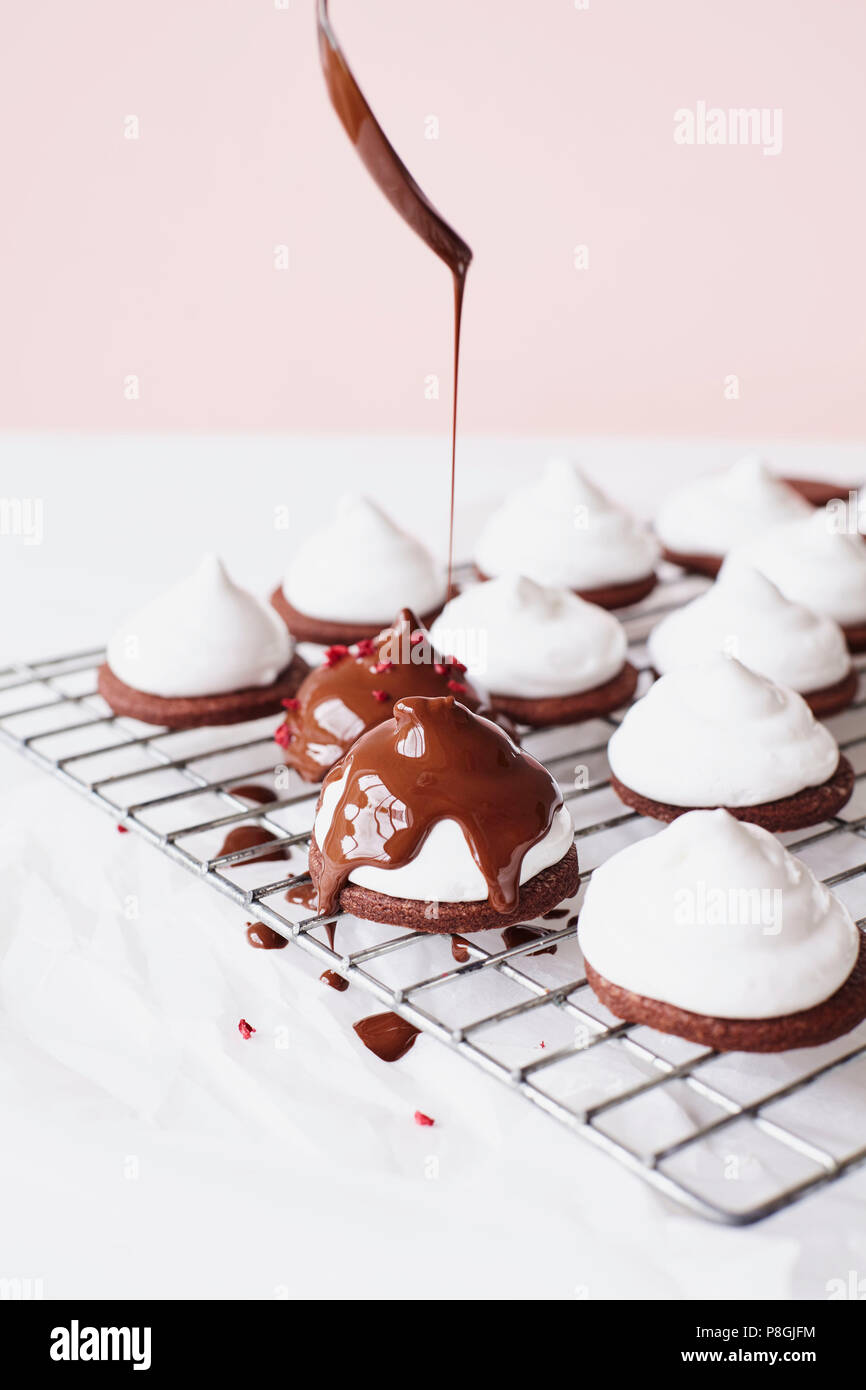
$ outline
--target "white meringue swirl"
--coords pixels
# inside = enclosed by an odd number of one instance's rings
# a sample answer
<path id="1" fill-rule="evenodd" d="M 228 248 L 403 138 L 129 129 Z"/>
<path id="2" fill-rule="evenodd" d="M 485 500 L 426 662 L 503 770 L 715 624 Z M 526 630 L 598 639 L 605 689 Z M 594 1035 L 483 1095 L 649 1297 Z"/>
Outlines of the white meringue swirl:
<path id="1" fill-rule="evenodd" d="M 579 942 L 586 959 L 603 978 L 637 994 L 699 1014 L 732 1019 L 775 1018 L 814 1007 L 833 995 L 847 980 L 859 954 L 859 932 L 846 907 L 767 830 L 737 821 L 724 810 L 696 811 L 684 815 L 652 838 L 633 843 L 594 871 L 580 916 Z"/>
<path id="2" fill-rule="evenodd" d="M 246 688 L 269 686 L 289 664 L 295 644 L 273 609 L 231 580 L 218 556 L 206 555 L 195 572 L 127 617 L 114 632 L 107 646 L 108 665 L 117 677 L 132 688 L 166 698 L 188 698 L 219 695 Z"/>
<path id="3" fill-rule="evenodd" d="M 736 550 L 732 558 L 752 564 L 776 584 L 785 596 L 833 619 L 843 625 L 866 623 L 866 545 L 859 535 L 838 531 L 836 513 L 830 507 L 812 512 L 804 519 L 774 528 L 752 542 Z"/>
<path id="4" fill-rule="evenodd" d="M 397 526 L 372 499 L 349 493 L 341 498 L 327 525 L 307 538 L 297 551 L 283 579 L 282 590 L 290 604 L 305 615 L 324 620 L 369 623 L 374 626 L 389 623 L 401 606 L 411 607 L 419 617 L 438 607 L 446 597 L 446 578 L 439 573 L 431 555 L 420 542 Z"/>
<path id="5" fill-rule="evenodd" d="M 828 729 L 817 721 L 800 694 L 754 673 L 732 657 L 718 656 L 660 677 L 641 700 L 632 706 L 607 745 L 611 771 L 626 786 L 639 794 L 665 804 L 688 807 L 744 807 L 781 799 L 829 780 L 839 762 L 839 749 Z"/>
<path id="6" fill-rule="evenodd" d="M 655 518 L 655 531 L 664 546 L 679 553 L 724 556 L 736 545 L 749 540 L 775 525 L 811 515 L 811 506 L 790 487 L 772 473 L 766 463 L 756 456 L 746 456 L 727 470 L 701 477 L 665 498 Z"/>
<path id="7" fill-rule="evenodd" d="M 639 580 L 651 574 L 658 557 L 658 545 L 648 530 L 609 500 L 569 460 L 554 458 L 547 463 L 538 481 L 511 494 L 486 522 L 476 546 L 475 559 L 480 572 L 492 578 L 504 574 L 522 574 L 544 585 L 582 591 Z"/>
<path id="8" fill-rule="evenodd" d="M 652 665 L 660 675 L 720 653 L 736 656 L 744 665 L 775 682 L 805 694 L 842 681 L 850 671 L 851 661 L 841 627 L 830 619 L 784 597 L 774 583 L 752 567 L 731 557 L 725 562 L 714 585 L 708 591 L 662 620 L 651 632 L 647 646 Z"/>
<path id="9" fill-rule="evenodd" d="M 524 576 L 507 575 L 468 588 L 448 603 L 430 631 L 435 649 L 456 656 L 466 664 L 470 677 L 493 694 L 526 698 L 551 698 L 581 693 L 607 682 L 620 672 L 626 660 L 627 642 L 623 627 L 611 613 L 583 600 L 567 589 L 545 587 Z"/>

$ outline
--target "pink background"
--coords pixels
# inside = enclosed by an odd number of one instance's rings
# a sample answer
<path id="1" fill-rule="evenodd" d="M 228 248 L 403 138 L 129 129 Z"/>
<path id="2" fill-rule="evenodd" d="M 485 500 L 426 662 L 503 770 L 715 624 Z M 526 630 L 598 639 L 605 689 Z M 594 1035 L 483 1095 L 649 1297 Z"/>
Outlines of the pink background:
<path id="1" fill-rule="evenodd" d="M 424 188 L 476 250 L 467 301 L 462 424 L 478 432 L 858 438 L 866 426 L 863 141 L 866 124 L 866 9 L 860 0 L 592 0 L 586 12 L 563 0 L 332 0 L 333 23 L 378 115 Z M 3 209 L 0 225 L 0 425 L 30 428 L 439 432 L 446 427 L 450 344 L 449 278 L 371 186 L 327 103 L 316 52 L 313 0 L 134 0 L 41 0 L 7 13 L 0 67 Z M 784 147 L 775 159 L 754 148 L 682 148 L 673 143 L 673 112 L 697 103 L 784 108 Z M 273 269 L 274 245 L 289 245 L 290 270 Z M 589 245 L 589 270 L 572 268 L 577 243 Z M 141 399 L 125 400 L 122 381 L 139 375 Z M 740 378 L 740 400 L 723 398 L 727 373 Z M 440 376 L 441 399 L 425 399 L 425 376 Z M 123 137 L 125 116 L 141 121 L 138 142 Z M 428 115 L 439 118 L 439 140 L 424 139 Z"/>

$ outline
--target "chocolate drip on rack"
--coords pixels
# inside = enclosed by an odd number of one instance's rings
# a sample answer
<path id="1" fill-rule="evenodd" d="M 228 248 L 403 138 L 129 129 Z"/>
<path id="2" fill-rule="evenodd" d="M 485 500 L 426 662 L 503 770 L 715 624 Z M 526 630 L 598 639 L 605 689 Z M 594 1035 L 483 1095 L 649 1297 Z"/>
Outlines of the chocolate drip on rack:
<path id="1" fill-rule="evenodd" d="M 253 825 L 238 825 L 228 832 L 217 857 L 277 841 L 278 837 L 262 827 Z M 239 864 L 268 862 L 282 860 L 288 858 L 288 848 L 281 844 L 272 852 L 260 855 L 247 861 L 243 861 L 223 867 L 230 869 L 237 868 Z"/>
<path id="2" fill-rule="evenodd" d="M 275 793 L 265 785 L 251 783 L 230 787 L 231 794 L 261 804 L 266 803 L 274 799 Z"/>
<path id="3" fill-rule="evenodd" d="M 507 950 L 536 940 L 541 941 L 549 934 L 541 929 L 522 924 L 517 924 L 506 928 L 503 932 L 503 944 Z M 557 949 L 555 944 L 527 953 L 533 956 L 539 956 L 545 954 L 555 954 Z"/>
<path id="4" fill-rule="evenodd" d="M 318 894 L 315 883 L 310 882 L 303 882 L 292 887 L 286 893 L 286 899 L 290 904 L 308 909 L 311 915 L 315 915 L 319 912 L 318 903 Z M 325 931 L 330 948 L 334 950 L 336 923 L 330 922 L 325 924 Z"/>
<path id="5" fill-rule="evenodd" d="M 256 949 L 271 950 L 283 949 L 288 943 L 286 938 L 266 924 L 258 921 L 246 924 L 246 937 L 249 944 Z"/>
<path id="6" fill-rule="evenodd" d="M 453 959 L 458 963 L 463 964 L 468 962 L 470 958 L 469 944 L 464 937 L 458 934 L 451 935 L 451 950 Z"/>
<path id="7" fill-rule="evenodd" d="M 286 900 L 293 905 L 308 908 L 313 915 L 317 912 L 318 897 L 316 887 L 312 882 L 302 882 L 291 887 L 286 893 Z"/>

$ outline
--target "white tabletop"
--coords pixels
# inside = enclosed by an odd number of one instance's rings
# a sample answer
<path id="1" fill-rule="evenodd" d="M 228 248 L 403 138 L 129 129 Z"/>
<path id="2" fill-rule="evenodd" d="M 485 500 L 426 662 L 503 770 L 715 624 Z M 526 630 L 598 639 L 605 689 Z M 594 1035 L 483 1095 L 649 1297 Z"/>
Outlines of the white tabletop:
<path id="1" fill-rule="evenodd" d="M 4 751 L 3 912 L 0 922 L 0 1103 L 8 1120 L 0 1164 L 5 1196 L 3 1277 L 38 1280 L 44 1296 L 275 1297 L 825 1298 L 830 1281 L 866 1276 L 863 1170 L 755 1228 L 726 1230 L 682 1213 L 631 1175 L 423 1035 L 402 1062 L 388 1068 L 359 1045 L 350 1024 L 376 1007 L 356 990 L 330 992 L 301 952 L 261 953 L 248 949 L 241 913 L 133 835 L 126 836 L 70 792 Z M 99 644 L 117 615 L 187 569 L 204 549 L 218 549 L 240 580 L 264 593 L 279 575 L 291 544 L 347 485 L 376 494 L 441 553 L 445 543 L 448 459 L 445 442 L 392 439 L 3 437 L 4 495 L 43 500 L 44 536 L 36 546 L 13 534 L 0 537 L 5 599 L 0 661 L 56 655 Z M 664 486 L 743 452 L 725 444 L 469 440 L 460 447 L 458 554 L 465 555 L 485 506 L 554 448 L 569 447 L 613 493 L 645 515 Z M 866 475 L 864 448 L 767 445 L 765 452 L 781 469 L 851 481 Z M 236 1031 L 241 1015 L 258 1028 L 248 1043 Z M 416 1108 L 436 1118 L 433 1129 L 413 1124 Z"/>

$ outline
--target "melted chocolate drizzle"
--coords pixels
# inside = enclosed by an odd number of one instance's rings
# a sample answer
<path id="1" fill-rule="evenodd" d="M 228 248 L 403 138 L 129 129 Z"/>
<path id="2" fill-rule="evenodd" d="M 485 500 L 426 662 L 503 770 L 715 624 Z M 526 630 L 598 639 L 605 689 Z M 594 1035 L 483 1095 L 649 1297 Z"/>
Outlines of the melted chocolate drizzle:
<path id="1" fill-rule="evenodd" d="M 299 884 L 288 890 L 285 896 L 289 903 L 309 909 L 312 915 L 318 914 L 318 892 L 315 884 L 310 882 Z M 330 948 L 334 950 L 336 923 L 330 922 L 325 924 L 325 930 Z"/>
<path id="2" fill-rule="evenodd" d="M 320 980 L 328 985 L 333 989 L 339 992 L 345 992 L 349 987 L 349 981 L 331 969 L 327 969 L 319 976 Z"/>
<path id="3" fill-rule="evenodd" d="M 461 964 L 468 963 L 470 956 L 469 943 L 461 936 L 456 934 L 451 936 L 451 950 L 453 958 L 457 963 Z"/>
<path id="4" fill-rule="evenodd" d="M 453 691 L 472 710 L 480 708 L 480 696 L 468 681 L 459 664 L 444 658 L 432 648 L 429 634 L 410 609 L 404 607 L 391 626 L 342 656 L 333 650 L 324 663 L 306 677 L 297 691 L 297 707 L 288 710 L 284 720 L 290 736 L 284 759 L 308 781 L 319 781 L 363 733 L 390 718 L 396 700 L 410 695 L 441 696 Z"/>
<path id="5" fill-rule="evenodd" d="M 330 23 L 327 0 L 318 0 L 317 19 L 320 57 L 331 101 L 356 151 L 376 184 L 401 217 L 448 267 L 452 274 L 454 303 L 454 380 L 451 441 L 451 479 L 448 570 L 448 593 L 452 588 L 457 404 L 461 324 L 466 275 L 472 257 L 471 248 L 444 219 L 420 188 L 386 137 L 343 56 Z"/>
<path id="6" fill-rule="evenodd" d="M 288 943 L 286 938 L 266 924 L 257 921 L 246 924 L 246 937 L 249 944 L 254 948 L 266 950 L 274 950 L 283 949 Z"/>
<path id="7" fill-rule="evenodd" d="M 451 819 L 459 825 L 488 889 L 488 900 L 496 912 L 512 912 L 518 900 L 520 870 L 526 853 L 548 833 L 555 813 L 562 804 L 561 793 L 545 767 L 519 749 L 497 726 L 476 716 L 452 697 L 428 699 L 413 696 L 395 704 L 394 717 L 363 736 L 324 780 L 322 797 L 331 783 L 343 779 L 343 785 L 322 845 L 318 885 L 320 910 L 331 914 L 352 870 L 366 864 L 390 869 L 406 864 L 418 854 L 435 823 Z"/>
<path id="8" fill-rule="evenodd" d="M 353 1025 L 354 1030 L 364 1045 L 383 1061 L 390 1063 L 395 1062 L 404 1056 L 413 1045 L 420 1030 L 394 1012 L 387 1012 L 363 1018 Z"/>

